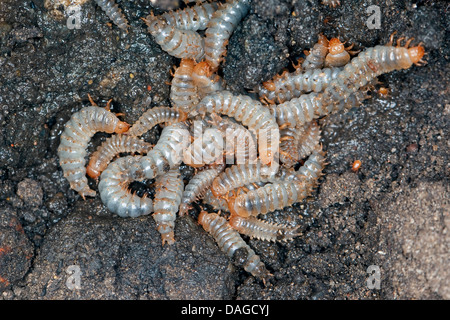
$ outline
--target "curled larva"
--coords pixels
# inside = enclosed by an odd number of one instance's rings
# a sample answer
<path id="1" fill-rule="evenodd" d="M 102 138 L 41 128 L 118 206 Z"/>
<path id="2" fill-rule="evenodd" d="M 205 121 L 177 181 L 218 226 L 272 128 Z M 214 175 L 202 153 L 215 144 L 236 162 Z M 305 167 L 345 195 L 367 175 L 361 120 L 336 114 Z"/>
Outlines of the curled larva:
<path id="1" fill-rule="evenodd" d="M 110 211 L 122 217 L 135 217 L 148 214 L 153 211 L 153 201 L 145 195 L 142 197 L 130 192 L 128 188 L 129 184 L 134 181 L 143 179 L 137 179 L 129 174 L 128 173 L 130 167 L 137 166 L 142 157 L 140 156 L 129 156 L 119 158 L 111 163 L 109 165 L 103 172 L 101 176 L 101 180 L 98 186 L 99 191 L 102 201 Z"/>
<path id="2" fill-rule="evenodd" d="M 220 249 L 239 266 L 243 266 L 245 270 L 254 276 L 262 279 L 266 278 L 269 274 L 264 264 L 256 254 L 243 240 L 238 232 L 232 229 L 226 219 L 214 213 L 209 213 L 202 211 L 199 216 L 198 221 L 207 232 L 215 239 Z"/>
<path id="3" fill-rule="evenodd" d="M 333 38 L 329 40 L 329 46 L 328 48 L 329 52 L 325 59 L 325 67 L 340 67 L 346 65 L 350 60 L 350 54 L 355 54 L 357 51 L 350 51 L 353 47 L 353 45 L 349 46 L 350 47 L 345 48 L 343 43 L 337 38 Z"/>
<path id="4" fill-rule="evenodd" d="M 167 123 L 171 124 L 184 121 L 187 119 L 187 113 L 181 110 L 176 108 L 166 107 L 155 107 L 148 110 L 141 115 L 141 116 L 129 130 L 127 134 L 134 136 L 140 136 L 158 124 Z"/>
<path id="5" fill-rule="evenodd" d="M 299 161 L 309 155 L 316 147 L 319 143 L 320 137 L 320 131 L 319 127 L 315 121 L 313 121 L 300 128 L 294 128 L 288 127 L 280 131 L 280 159 L 285 167 L 292 167 Z"/>
<path id="6" fill-rule="evenodd" d="M 259 161 L 255 163 L 249 164 L 242 164 L 234 165 L 225 169 L 225 171 L 219 174 L 213 181 L 211 189 L 214 196 L 218 197 L 227 195 L 229 191 L 242 187 L 251 183 L 264 182 L 275 180 L 276 175 L 278 171 L 277 169 L 263 164 Z"/>
<path id="7" fill-rule="evenodd" d="M 121 121 L 112 113 L 106 109 L 95 106 L 81 108 L 81 110 L 73 114 L 70 120 L 65 124 L 65 128 L 60 139 L 61 141 L 58 150 L 59 162 L 65 177 L 70 182 L 70 187 L 76 191 L 84 198 L 87 196 L 95 196 L 95 191 L 91 190 L 88 185 L 86 176 L 85 159 L 87 146 L 90 140 L 95 133 L 100 131 L 110 133 L 122 133 L 127 131 L 130 126 L 126 123 Z"/>
<path id="8" fill-rule="evenodd" d="M 199 98 L 196 86 L 193 79 L 193 73 L 195 62 L 191 59 L 182 59 L 179 67 L 175 70 L 170 89 L 170 99 L 173 106 L 182 110 L 185 112 L 189 112 L 193 106 L 197 105 L 200 99 Z"/>
<path id="9" fill-rule="evenodd" d="M 202 61 L 195 66 L 192 73 L 192 78 L 196 87 L 197 87 L 198 93 L 201 99 L 208 95 L 213 93 L 217 91 L 220 91 L 224 89 L 224 83 L 221 77 L 217 73 L 213 73 L 210 66 L 206 61 Z"/>
<path id="10" fill-rule="evenodd" d="M 95 0 L 96 4 L 102 8 L 102 9 L 106 14 L 113 22 L 115 24 L 121 29 L 126 30 L 129 28 L 128 22 L 120 9 L 117 4 L 115 4 L 114 0 Z"/>
<path id="11" fill-rule="evenodd" d="M 265 241 L 286 241 L 291 240 L 295 237 L 299 235 L 298 227 L 289 227 L 284 225 L 272 223 L 253 217 L 244 218 L 237 215 L 232 215 L 229 220 L 230 226 L 241 234 L 246 235 L 250 237 Z"/>
<path id="12" fill-rule="evenodd" d="M 153 217 L 156 223 L 157 229 L 161 235 L 163 246 L 165 243 L 174 244 L 174 229 L 176 214 L 178 211 L 181 201 L 184 184 L 178 168 L 170 170 L 167 174 L 162 175 L 156 179 L 156 191 L 154 201 L 153 200 L 154 210 Z"/>
<path id="13" fill-rule="evenodd" d="M 138 154 L 147 153 L 153 146 L 153 145 L 130 135 L 117 134 L 110 137 L 103 142 L 91 156 L 86 170 L 88 175 L 92 178 L 98 178 L 103 170 L 105 169 L 113 158 L 121 153 L 140 153 Z"/>
<path id="14" fill-rule="evenodd" d="M 320 33 L 318 41 L 313 47 L 302 64 L 302 68 L 305 70 L 314 69 L 318 69 L 322 68 L 325 60 L 325 58 L 328 52 L 328 47 L 329 43 L 327 37 Z"/>
<path id="15" fill-rule="evenodd" d="M 312 92 L 320 92 L 324 90 L 330 82 L 331 80 L 335 79 L 342 69 L 338 68 L 324 68 L 322 69 L 311 69 L 304 71 L 298 69 L 292 73 L 285 72 L 281 75 L 275 77 L 271 80 L 264 82 L 262 86 L 257 87 L 255 90 L 259 95 L 261 101 L 271 102 L 271 104 L 278 103 L 282 103 L 298 97 L 305 93 Z"/>
<path id="16" fill-rule="evenodd" d="M 201 61 L 204 55 L 204 50 L 203 39 L 196 31 L 186 30 L 181 30 L 172 25 L 169 25 L 165 19 L 151 15 L 144 20 L 148 27 L 148 30 L 162 49 L 171 55 L 178 58 L 184 58 L 193 59 L 198 62 Z"/>
<path id="17" fill-rule="evenodd" d="M 161 15 L 167 22 L 169 24 L 174 26 L 179 29 L 186 30 L 196 31 L 205 29 L 213 14 L 218 8 L 218 3 L 205 3 L 203 4 L 198 4 L 194 6 L 179 10 L 166 12 Z"/>
<path id="18" fill-rule="evenodd" d="M 250 0 L 228 0 L 225 4 L 218 9 L 213 15 L 207 26 L 205 33 L 205 59 L 211 67 L 214 72 L 217 70 L 225 55 L 229 38 L 241 20 L 248 12 L 250 5 Z"/>
<path id="19" fill-rule="evenodd" d="M 202 198 L 209 189 L 215 177 L 222 171 L 224 167 L 223 165 L 219 165 L 202 171 L 193 176 L 193 177 L 185 187 L 183 193 L 179 213 L 180 215 L 184 215 L 191 208 L 190 204 Z"/>
<path id="20" fill-rule="evenodd" d="M 256 134 L 258 141 L 258 149 L 259 157 L 264 164 L 268 164 L 273 163 L 278 151 L 279 137 L 279 128 L 274 118 L 268 109 L 264 107 L 261 103 L 244 95 L 234 95 L 227 91 L 221 91 L 205 97 L 189 115 L 194 116 L 198 113 L 202 114 L 209 113 L 214 113 L 223 114 L 234 118 L 239 122 L 248 127 L 250 131 Z"/>
<path id="21" fill-rule="evenodd" d="M 322 174 L 325 160 L 323 152 L 319 149 L 314 151 L 302 167 L 297 172 L 295 179 L 288 179 L 280 180 L 244 194 L 232 198 L 228 201 L 230 212 L 234 215 L 236 214 L 243 217 L 255 216 L 282 209 L 306 198 L 311 192 L 315 186 L 319 178 Z"/>

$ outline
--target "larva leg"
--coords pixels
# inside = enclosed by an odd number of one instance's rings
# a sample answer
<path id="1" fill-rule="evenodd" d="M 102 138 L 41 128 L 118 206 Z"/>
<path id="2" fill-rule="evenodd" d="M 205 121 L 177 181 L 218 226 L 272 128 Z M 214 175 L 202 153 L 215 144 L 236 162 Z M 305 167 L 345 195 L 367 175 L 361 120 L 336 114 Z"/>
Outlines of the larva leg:
<path id="1" fill-rule="evenodd" d="M 127 134 L 134 136 L 140 136 L 158 124 L 165 123 L 171 124 L 184 121 L 187 119 L 187 113 L 181 110 L 176 108 L 164 107 L 154 107 L 154 108 L 147 110 L 129 130 Z"/>
<path id="2" fill-rule="evenodd" d="M 94 0 L 98 6 L 100 6 L 102 9 L 106 14 L 113 22 L 115 24 L 121 29 L 127 31 L 129 27 L 128 22 L 120 9 L 117 4 L 115 4 L 114 0 Z"/>
<path id="3" fill-rule="evenodd" d="M 237 231 L 233 230 L 226 220 L 226 219 L 214 213 L 209 213 L 202 211 L 199 216 L 198 221 L 202 226 L 216 241 L 219 247 L 228 257 L 233 258 L 235 263 L 239 266 L 243 266 L 245 270 L 254 276 L 261 279 L 265 279 L 270 275 L 265 266 L 258 256 L 243 240 Z M 243 253 L 242 259 L 237 258 L 240 257 L 239 251 Z"/>
<path id="4" fill-rule="evenodd" d="M 156 223 L 157 229 L 161 235 L 163 246 L 165 243 L 174 244 L 174 230 L 176 215 L 178 211 L 181 201 L 184 184 L 179 172 L 178 168 L 171 170 L 166 174 L 159 177 L 156 182 L 156 192 L 154 200 L 154 210 L 153 217 Z"/>
<path id="5" fill-rule="evenodd" d="M 121 153 L 147 153 L 154 146 L 146 142 L 130 135 L 125 135 L 117 134 L 119 135 L 114 135 L 104 141 L 91 156 L 89 163 L 86 169 L 88 176 L 95 179 L 99 177 L 101 173 L 108 165 L 113 158 Z"/>
<path id="6" fill-rule="evenodd" d="M 244 218 L 237 215 L 232 215 L 230 218 L 229 223 L 231 227 L 240 233 L 256 239 L 268 241 L 286 241 L 291 240 L 296 236 L 300 235 L 298 228 L 294 228 L 278 224 L 270 223 L 266 221 L 253 217 Z"/>
<path id="7" fill-rule="evenodd" d="M 95 191 L 91 190 L 88 185 L 86 176 L 85 159 L 87 146 L 90 140 L 95 133 L 100 131 L 110 133 L 122 133 L 127 131 L 130 126 L 126 123 L 121 121 L 112 113 L 100 107 L 93 106 L 81 108 L 81 110 L 73 114 L 70 120 L 66 123 L 64 131 L 61 136 L 61 141 L 58 150 L 59 161 L 65 177 L 69 181 L 71 188 L 78 192 L 84 198 L 87 196 L 95 196 Z"/>

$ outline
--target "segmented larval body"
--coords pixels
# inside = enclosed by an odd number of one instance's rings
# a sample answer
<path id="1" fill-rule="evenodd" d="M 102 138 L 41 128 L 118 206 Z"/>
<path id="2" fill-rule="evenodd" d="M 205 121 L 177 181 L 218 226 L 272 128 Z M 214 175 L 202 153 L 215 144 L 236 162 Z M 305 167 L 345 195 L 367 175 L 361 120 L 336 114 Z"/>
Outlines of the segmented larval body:
<path id="1" fill-rule="evenodd" d="M 326 5 L 331 6 L 334 8 L 339 5 L 340 5 L 340 1 L 338 0 L 322 0 L 322 4 Z"/>
<path id="2" fill-rule="evenodd" d="M 320 33 L 318 41 L 313 47 L 310 51 L 305 60 L 302 64 L 302 68 L 305 70 L 315 69 L 319 69 L 323 67 L 326 56 L 328 52 L 328 47 L 329 43 L 327 37 Z"/>
<path id="3" fill-rule="evenodd" d="M 264 264 L 256 254 L 243 240 L 237 231 L 233 230 L 226 219 L 214 213 L 209 213 L 202 211 L 199 216 L 198 221 L 202 226 L 216 241 L 220 249 L 230 258 L 234 258 L 236 263 L 243 266 L 245 270 L 254 276 L 263 279 L 269 275 L 269 274 Z M 242 259 L 236 259 L 235 254 L 237 257 L 239 249 L 243 251 L 244 255 Z"/>
<path id="4" fill-rule="evenodd" d="M 319 143 L 321 133 L 319 127 L 315 121 L 313 121 L 300 128 L 292 128 L 288 127 L 284 129 L 280 130 L 280 159 L 285 167 L 292 167 L 299 161 L 309 155 L 316 148 Z"/>
<path id="5" fill-rule="evenodd" d="M 205 59 L 211 67 L 213 71 L 216 71 L 224 58 L 229 38 L 241 20 L 248 12 L 251 0 L 229 0 L 215 12 L 207 26 L 205 33 Z"/>
<path id="6" fill-rule="evenodd" d="M 139 166 L 135 166 L 129 169 L 130 174 L 137 179 L 152 179 L 161 174 L 167 173 L 171 169 L 176 167 L 181 163 L 183 150 L 187 148 L 190 143 L 191 137 L 186 124 L 182 122 L 178 122 L 164 128 L 157 143 L 151 151 L 147 155 L 142 157 L 139 163 Z"/>
<path id="7" fill-rule="evenodd" d="M 207 25 L 211 18 L 213 14 L 218 8 L 218 3 L 205 3 L 203 4 L 198 4 L 194 6 L 179 10 L 166 12 L 161 15 L 167 22 L 169 24 L 174 26 L 179 29 L 185 30 L 189 30 L 193 31 L 202 30 L 206 29 Z"/>
<path id="8" fill-rule="evenodd" d="M 297 172 L 297 176 L 291 180 L 281 180 L 265 186 L 253 191 L 238 196 L 229 200 L 229 208 L 231 213 L 244 217 L 255 216 L 282 209 L 306 198 L 311 192 L 315 186 L 319 178 L 322 174 L 325 160 L 324 155 L 321 150 L 319 150 L 312 153 L 312 154 L 301 168 Z"/>
<path id="9" fill-rule="evenodd" d="M 202 198 L 209 189 L 215 177 L 223 170 L 224 166 L 222 165 L 213 168 L 204 170 L 194 175 L 187 185 L 186 185 L 182 195 L 182 197 L 179 214 L 184 215 L 191 208 L 190 204 Z"/>
<path id="10" fill-rule="evenodd" d="M 121 10 L 118 6 L 119 5 L 115 4 L 114 0 L 94 0 L 98 6 L 100 6 L 102 9 L 106 14 L 120 29 L 127 30 L 129 26 L 127 21 Z"/>
<path id="11" fill-rule="evenodd" d="M 239 122 L 248 127 L 251 132 L 256 132 L 258 140 L 258 147 L 259 157 L 264 164 L 269 164 L 273 162 L 278 150 L 279 138 L 279 128 L 274 118 L 268 109 L 258 102 L 245 95 L 234 95 L 227 91 L 221 91 L 204 98 L 190 115 L 191 116 L 197 113 L 203 114 L 208 113 L 214 113 L 223 114 L 234 118 Z"/>
<path id="12" fill-rule="evenodd" d="M 129 174 L 129 169 L 134 166 L 138 166 L 142 156 L 127 156 L 119 158 L 111 163 L 109 165 L 102 173 L 100 182 L 98 186 L 99 191 L 102 201 L 110 211 L 122 217 L 135 217 L 150 214 L 153 210 L 153 203 L 151 199 L 146 196 L 141 197 L 131 192 L 128 188 L 129 184 L 134 181 L 144 179 L 136 179 L 136 177 Z"/>
<path id="13" fill-rule="evenodd" d="M 211 189 L 214 196 L 219 197 L 228 194 L 228 192 L 252 183 L 272 181 L 276 179 L 278 168 L 262 164 L 260 160 L 253 164 L 242 164 L 234 165 L 225 169 L 225 171 L 219 174 L 213 181 Z"/>
<path id="14" fill-rule="evenodd" d="M 207 128 L 202 135 L 195 139 L 189 147 L 184 151 L 183 156 L 183 162 L 188 165 L 194 167 L 201 167 L 205 165 L 212 164 L 218 161 L 223 164 L 223 160 L 224 146 L 225 144 L 221 133 L 217 129 L 211 128 Z"/>
<path id="15" fill-rule="evenodd" d="M 91 156 L 89 163 L 86 169 L 88 175 L 92 178 L 98 178 L 103 170 L 105 169 L 113 158 L 121 153 L 135 153 L 144 154 L 151 150 L 153 145 L 130 135 L 117 134 L 106 139 Z"/>
<path id="16" fill-rule="evenodd" d="M 217 73 L 213 73 L 210 66 L 206 61 L 202 61 L 195 66 L 192 73 L 192 78 L 196 87 L 197 87 L 198 94 L 201 99 L 208 95 L 218 91 L 222 91 L 224 88 L 224 81 Z"/>
<path id="17" fill-rule="evenodd" d="M 254 217 L 250 217 L 246 218 L 236 215 L 232 215 L 229 220 L 230 226 L 241 234 L 244 234 L 252 238 L 268 241 L 286 241 L 291 240 L 295 237 L 299 235 L 298 227 L 291 227 L 284 225 L 273 223 L 268 222 Z"/>
<path id="18" fill-rule="evenodd" d="M 65 128 L 60 138 L 61 141 L 58 150 L 59 162 L 65 177 L 70 182 L 70 187 L 79 193 L 83 198 L 86 196 L 95 196 L 95 191 L 89 188 L 86 176 L 85 159 L 87 146 L 93 135 L 97 132 L 118 133 L 122 133 L 127 131 L 129 127 L 127 123 L 120 121 L 114 114 L 103 108 L 95 106 L 81 108 L 81 110 L 73 114 L 70 120 L 65 124 Z"/>
<path id="19" fill-rule="evenodd" d="M 151 33 L 155 40 L 161 47 L 166 52 L 175 57 L 183 59 L 184 58 L 193 59 L 198 62 L 201 61 L 204 55 L 204 51 L 203 38 L 195 31 L 179 29 L 172 25 L 169 25 L 165 19 L 160 17 L 155 17 L 151 15 L 145 21 L 148 27 L 148 31 Z"/>
<path id="20" fill-rule="evenodd" d="M 226 200 L 222 198 L 215 197 L 212 193 L 211 189 L 208 189 L 205 193 L 202 203 L 210 205 L 214 210 L 220 210 L 223 212 L 229 212 L 228 204 Z"/>
<path id="21" fill-rule="evenodd" d="M 321 69 L 311 69 L 304 71 L 298 68 L 295 72 L 291 73 L 286 72 L 279 76 L 274 77 L 274 79 L 266 82 L 261 86 L 256 89 L 260 97 L 267 101 L 281 103 L 296 98 L 305 93 L 312 92 L 322 92 L 333 79 L 335 79 L 342 70 L 341 68 L 325 68 Z"/>
<path id="22" fill-rule="evenodd" d="M 141 115 L 141 116 L 129 130 L 127 133 L 129 135 L 136 136 L 140 136 L 158 124 L 165 123 L 171 124 L 184 121 L 187 119 L 187 113 L 181 110 L 176 108 L 166 107 L 155 107 L 148 110 Z"/>
<path id="23" fill-rule="evenodd" d="M 192 76 L 195 63 L 192 59 L 182 59 L 179 66 L 176 70 L 173 77 L 170 90 L 170 98 L 173 106 L 182 110 L 185 112 L 189 112 L 193 106 L 197 105 L 200 99 L 198 94 L 197 89 Z"/>
<path id="24" fill-rule="evenodd" d="M 153 217 L 156 223 L 157 229 L 161 235 L 163 246 L 165 243 L 172 244 L 175 242 L 174 235 L 174 229 L 176 216 L 181 202 L 184 185 L 178 168 L 170 170 L 167 174 L 162 175 L 156 179 L 156 191 L 154 201 L 153 200 L 154 210 Z"/>

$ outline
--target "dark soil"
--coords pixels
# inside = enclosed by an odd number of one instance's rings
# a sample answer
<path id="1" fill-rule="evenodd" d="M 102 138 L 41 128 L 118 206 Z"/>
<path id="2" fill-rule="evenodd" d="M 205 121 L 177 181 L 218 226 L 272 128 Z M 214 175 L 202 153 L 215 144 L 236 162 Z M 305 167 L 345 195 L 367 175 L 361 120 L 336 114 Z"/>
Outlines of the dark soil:
<path id="1" fill-rule="evenodd" d="M 342 1 L 336 9 L 322 5 L 320 1 L 274 0 L 253 0 L 251 12 L 240 24 L 230 40 L 222 75 L 234 93 L 245 93 L 295 62 L 316 42 L 320 31 L 329 37 L 338 36 L 358 50 L 387 42 L 391 33 L 415 38 L 414 43 L 422 42 L 427 52 L 427 65 L 385 75 L 379 79 L 390 92 L 386 97 L 374 89 L 361 107 L 323 119 L 323 144 L 329 163 L 318 188 L 308 200 L 268 215 L 269 220 L 300 225 L 303 235 L 288 243 L 269 243 L 246 239 L 274 275 L 266 285 L 233 265 L 195 220 L 195 214 L 177 219 L 175 245 L 163 247 L 151 216 L 125 220 L 108 212 L 98 196 L 83 201 L 63 177 L 56 152 L 63 127 L 72 114 L 88 103 L 88 93 L 102 106 L 112 97 L 112 111 L 125 113 L 124 120 L 132 124 L 149 106 L 168 105 L 170 70 L 179 61 L 164 52 L 153 41 L 141 19 L 153 10 L 149 0 L 117 1 L 132 26 L 128 34 L 117 28 L 92 0 L 82 4 L 81 29 L 68 29 L 65 18 L 61 20 L 46 8 L 43 0 L 2 0 L 0 4 L 0 299 L 398 299 L 450 299 L 450 257 L 449 122 L 450 116 L 449 85 L 449 9 L 446 1 Z M 371 13 L 366 11 L 370 5 L 379 5 L 382 22 L 379 29 L 368 29 L 366 22 Z M 89 146 L 90 153 L 105 138 L 106 134 L 96 134 Z M 144 137 L 155 144 L 161 128 L 154 128 Z M 79 287 L 73 288 L 73 265 L 81 274 Z M 351 170 L 354 160 L 361 160 L 362 166 L 356 173 Z M 182 173 L 188 178 L 193 170 L 186 169 Z M 90 181 L 96 191 L 96 181 Z"/>

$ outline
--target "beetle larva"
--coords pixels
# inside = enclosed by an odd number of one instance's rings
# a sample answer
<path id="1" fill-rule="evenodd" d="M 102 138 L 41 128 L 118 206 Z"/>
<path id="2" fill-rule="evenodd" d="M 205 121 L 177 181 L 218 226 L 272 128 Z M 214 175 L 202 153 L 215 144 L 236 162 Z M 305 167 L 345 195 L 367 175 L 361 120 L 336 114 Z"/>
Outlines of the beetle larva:
<path id="1" fill-rule="evenodd" d="M 147 153 L 153 146 L 151 144 L 130 135 L 117 134 L 110 137 L 103 142 L 91 156 L 90 160 L 86 169 L 88 176 L 92 178 L 98 178 L 103 170 L 105 169 L 113 158 L 121 153 Z"/>
<path id="2" fill-rule="evenodd" d="M 192 76 L 195 62 L 191 59 L 182 59 L 179 67 L 175 70 L 173 78 L 171 83 L 170 94 L 170 99 L 174 107 L 181 109 L 185 112 L 189 112 L 192 107 L 198 104 L 199 100 L 198 92 Z"/>
<path id="3" fill-rule="evenodd" d="M 167 174 L 159 176 L 156 181 L 156 191 L 154 201 L 153 200 L 154 210 L 153 217 L 156 223 L 157 229 L 161 235 L 163 246 L 165 243 L 174 244 L 174 229 L 176 214 L 178 211 L 181 201 L 184 184 L 178 168 L 170 170 Z"/>
<path id="4" fill-rule="evenodd" d="M 205 59 L 211 67 L 213 72 L 217 70 L 224 57 L 229 38 L 241 20 L 248 12 L 250 5 L 250 0 L 228 0 L 225 4 L 218 9 L 213 15 L 207 26 L 205 33 Z"/>
<path id="5" fill-rule="evenodd" d="M 234 258 L 235 263 L 239 265 L 243 265 L 244 269 L 255 277 L 265 279 L 269 274 L 264 264 L 251 248 L 245 243 L 237 231 L 233 230 L 226 219 L 214 213 L 207 213 L 206 211 L 202 211 L 199 216 L 198 221 L 202 226 L 216 241 L 220 249 L 230 258 Z M 240 249 L 242 250 L 245 255 L 240 260 L 235 257 Z"/>
<path id="6" fill-rule="evenodd" d="M 320 139 L 320 131 L 319 127 L 315 121 L 313 121 L 303 127 L 299 128 L 286 128 L 280 131 L 281 138 L 280 139 L 280 159 L 285 167 L 292 167 L 299 161 L 309 155 L 315 148 L 318 144 Z"/>
<path id="7" fill-rule="evenodd" d="M 127 134 L 134 136 L 140 136 L 158 124 L 167 123 L 171 124 L 173 123 L 185 121 L 187 118 L 187 113 L 181 110 L 176 108 L 166 107 L 155 107 L 148 110 L 141 115 L 141 116 L 129 130 Z"/>
<path id="8" fill-rule="evenodd" d="M 349 46 L 350 47 L 345 48 L 343 43 L 337 38 L 333 38 L 329 40 L 329 46 L 328 48 L 329 52 L 325 59 L 325 67 L 341 67 L 347 64 L 350 60 L 350 54 L 356 54 L 358 51 L 350 51 L 353 47 L 353 45 Z"/>
<path id="9" fill-rule="evenodd" d="M 140 156 L 128 156 L 119 158 L 111 163 L 109 165 L 101 175 L 101 180 L 98 187 L 102 201 L 110 211 L 122 217 L 135 217 L 148 214 L 153 211 L 153 203 L 151 199 L 146 196 L 140 197 L 135 194 L 133 194 L 127 189 L 130 183 L 137 180 L 143 180 L 143 178 L 138 179 L 128 174 L 129 168 L 138 164 L 142 157 Z"/>
<path id="10" fill-rule="evenodd" d="M 232 198 L 228 201 L 230 212 L 234 215 L 236 214 L 243 217 L 255 216 L 282 209 L 306 198 L 312 191 L 322 173 L 325 160 L 323 152 L 320 149 L 313 152 L 306 162 L 297 172 L 296 178 L 289 180 L 281 180 L 241 195 Z"/>
<path id="11" fill-rule="evenodd" d="M 115 4 L 114 0 L 95 0 L 96 4 L 102 8 L 102 9 L 111 20 L 115 24 L 121 29 L 126 30 L 129 28 L 128 22 L 120 9 L 117 4 Z"/>
<path id="12" fill-rule="evenodd" d="M 223 165 L 219 165 L 219 166 L 204 170 L 200 172 L 193 176 L 193 177 L 185 187 L 183 193 L 179 213 L 180 215 L 184 215 L 191 208 L 190 204 L 196 201 L 204 196 L 207 190 L 210 190 L 210 187 L 215 177 L 222 171 L 224 167 Z"/>
<path id="13" fill-rule="evenodd" d="M 204 55 L 204 51 L 203 38 L 195 31 L 178 29 L 174 26 L 168 24 L 166 20 L 163 18 L 150 15 L 147 19 L 143 19 L 148 26 L 148 30 L 162 49 L 171 55 L 178 58 L 184 58 L 193 59 L 198 62 L 201 61 Z"/>
<path id="14" fill-rule="evenodd" d="M 318 69 L 322 68 L 325 60 L 325 58 L 328 52 L 328 47 L 329 43 L 327 37 L 320 33 L 318 41 L 313 47 L 302 64 L 302 68 L 305 70 L 314 69 Z"/>
<path id="15" fill-rule="evenodd" d="M 214 163 L 217 161 L 223 162 L 224 143 L 222 135 L 217 129 L 211 128 L 207 128 L 203 134 L 196 138 L 190 146 L 184 151 L 183 155 L 183 159 L 184 163 L 190 166 L 198 168 L 206 165 Z"/>
<path id="16" fill-rule="evenodd" d="M 205 3 L 203 4 L 198 4 L 194 6 L 179 10 L 166 12 L 161 15 L 166 20 L 168 24 L 172 25 L 179 29 L 186 30 L 196 31 L 205 29 L 213 14 L 218 8 L 218 3 Z"/>
<path id="17" fill-rule="evenodd" d="M 203 114 L 208 113 L 214 113 L 223 114 L 234 118 L 239 122 L 248 127 L 251 132 L 256 132 L 258 139 L 258 147 L 259 157 L 264 164 L 269 164 L 273 162 L 278 150 L 279 138 L 279 128 L 274 118 L 268 109 L 263 106 L 260 102 L 256 101 L 245 95 L 234 95 L 227 91 L 221 91 L 205 97 L 190 114 L 191 117 L 197 113 Z"/>
<path id="18" fill-rule="evenodd" d="M 65 129 L 61 136 L 61 141 L 58 150 L 59 161 L 65 177 L 70 182 L 70 187 L 76 191 L 84 198 L 87 196 L 95 196 L 95 191 L 91 190 L 88 185 L 86 176 L 85 159 L 87 146 L 90 140 L 95 133 L 100 131 L 110 133 L 123 133 L 127 131 L 130 126 L 126 123 L 121 121 L 112 113 L 106 109 L 95 106 L 81 108 L 81 110 L 73 114 L 71 118 L 65 125 Z"/>
<path id="19" fill-rule="evenodd" d="M 291 240 L 295 237 L 299 235 L 298 227 L 289 227 L 284 225 L 272 223 L 253 217 L 244 218 L 237 215 L 232 215 L 229 220 L 230 226 L 241 234 L 244 234 L 252 238 L 268 241 L 286 241 Z"/>
<path id="20" fill-rule="evenodd" d="M 264 82 L 263 85 L 254 90 L 258 93 L 262 101 L 267 101 L 273 104 L 274 102 L 281 103 L 296 98 L 305 93 L 312 92 L 322 92 L 333 78 L 334 80 L 342 69 L 340 68 L 324 68 L 322 69 L 311 69 L 304 72 L 300 69 L 298 69 L 292 73 L 285 72 L 281 75 L 275 77 L 271 80 Z"/>
<path id="21" fill-rule="evenodd" d="M 197 88 L 200 99 L 204 98 L 204 97 L 217 91 L 220 91 L 224 89 L 224 84 L 222 78 L 217 74 L 212 72 L 211 68 L 206 61 L 202 61 L 195 66 L 192 73 L 192 78 Z"/>

